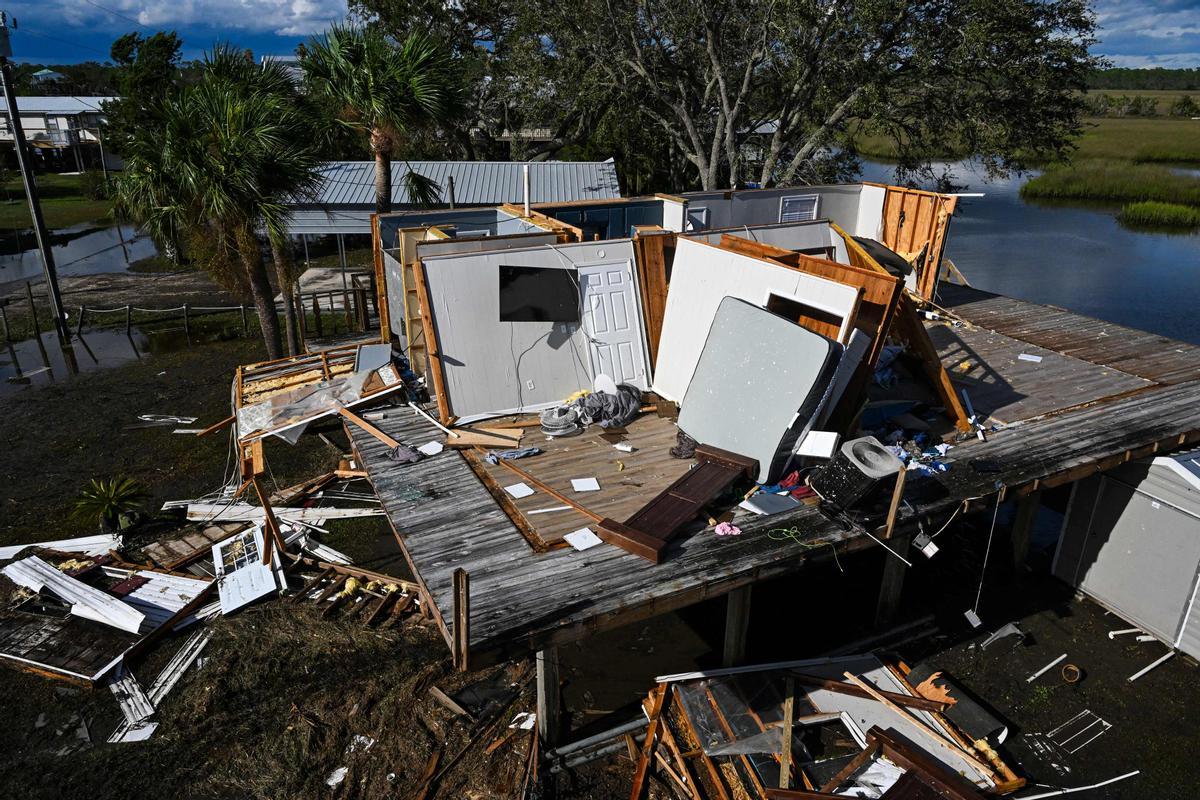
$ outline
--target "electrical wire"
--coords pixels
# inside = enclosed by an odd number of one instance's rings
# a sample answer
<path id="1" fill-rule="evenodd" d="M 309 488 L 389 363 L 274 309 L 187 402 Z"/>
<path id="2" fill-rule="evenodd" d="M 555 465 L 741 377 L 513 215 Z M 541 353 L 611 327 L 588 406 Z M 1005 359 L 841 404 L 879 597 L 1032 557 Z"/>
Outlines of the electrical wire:
<path id="1" fill-rule="evenodd" d="M 98 54 L 107 59 L 111 57 L 111 54 L 99 50 L 85 45 L 82 45 L 78 43 L 28 29 L 22 28 L 19 33 L 28 34 L 37 37 L 53 41 L 83 50 Z"/>
<path id="2" fill-rule="evenodd" d="M 981 570 L 981 575 L 974 607 L 973 610 L 977 617 L 988 563 L 998 516 L 999 509 L 1003 492 L 997 491 L 995 508 L 986 546 L 985 553 Z"/>
<path id="3" fill-rule="evenodd" d="M 119 18 L 132 23 L 146 30 L 150 30 L 137 19 L 132 18 L 112 9 L 91 0 L 84 0 L 84 2 Z"/>

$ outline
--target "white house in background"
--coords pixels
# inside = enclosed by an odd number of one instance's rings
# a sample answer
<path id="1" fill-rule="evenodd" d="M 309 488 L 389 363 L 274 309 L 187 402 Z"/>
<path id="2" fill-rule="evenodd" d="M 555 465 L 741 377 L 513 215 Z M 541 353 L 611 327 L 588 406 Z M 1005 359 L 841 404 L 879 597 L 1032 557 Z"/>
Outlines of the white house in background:
<path id="1" fill-rule="evenodd" d="M 87 160 L 94 161 L 98 156 L 102 145 L 98 127 L 106 121 L 101 104 L 119 98 L 90 96 L 21 96 L 16 99 L 26 140 L 33 148 L 44 151 L 42 155 L 54 159 L 65 158 L 69 149 L 77 170 L 85 167 L 84 148 L 96 148 L 95 157 Z M 7 102 L 0 98 L 0 144 L 10 144 L 15 140 Z"/>

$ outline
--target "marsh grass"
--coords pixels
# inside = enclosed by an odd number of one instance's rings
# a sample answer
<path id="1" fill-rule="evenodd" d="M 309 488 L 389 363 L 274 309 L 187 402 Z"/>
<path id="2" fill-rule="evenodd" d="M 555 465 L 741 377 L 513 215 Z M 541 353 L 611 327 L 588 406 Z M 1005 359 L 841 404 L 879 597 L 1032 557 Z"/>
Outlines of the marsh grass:
<path id="1" fill-rule="evenodd" d="M 1184 205 L 1151 201 L 1144 201 L 1125 205 L 1117 217 L 1122 224 L 1132 227 L 1159 228 L 1200 228 L 1200 208 Z"/>
<path id="2" fill-rule="evenodd" d="M 1175 173 L 1162 166 L 1098 160 L 1085 160 L 1071 164 L 1051 167 L 1041 175 L 1028 181 L 1021 189 L 1021 196 L 1032 199 L 1090 200 L 1094 201 L 1135 202 L 1150 201 L 1183 205 L 1200 206 L 1200 179 Z"/>

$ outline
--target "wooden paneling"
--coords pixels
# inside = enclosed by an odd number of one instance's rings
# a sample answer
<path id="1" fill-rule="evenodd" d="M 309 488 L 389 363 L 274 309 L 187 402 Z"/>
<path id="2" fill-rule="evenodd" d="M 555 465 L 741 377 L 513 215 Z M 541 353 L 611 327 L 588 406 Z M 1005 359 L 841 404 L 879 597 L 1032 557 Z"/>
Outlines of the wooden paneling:
<path id="1" fill-rule="evenodd" d="M 673 262 L 676 234 L 661 229 L 656 231 L 639 231 L 634 238 L 634 246 L 639 284 L 642 300 L 651 365 L 656 363 L 658 349 L 666 303 L 669 282 L 668 265 Z"/>
<path id="2" fill-rule="evenodd" d="M 922 298 L 930 299 L 937 283 L 946 232 L 958 198 L 921 190 L 890 186 L 886 190 L 883 217 L 883 244 L 910 260 L 918 271 L 917 291 Z M 917 257 L 923 250 L 924 258 L 918 261 Z"/>

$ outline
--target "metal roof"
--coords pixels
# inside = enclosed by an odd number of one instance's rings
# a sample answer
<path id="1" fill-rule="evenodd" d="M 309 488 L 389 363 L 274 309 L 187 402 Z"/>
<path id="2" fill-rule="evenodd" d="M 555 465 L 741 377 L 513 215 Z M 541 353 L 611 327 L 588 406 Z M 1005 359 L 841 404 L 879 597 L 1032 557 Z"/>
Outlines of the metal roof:
<path id="1" fill-rule="evenodd" d="M 530 169 L 530 201 L 534 203 L 616 199 L 621 196 L 614 162 L 610 159 L 602 162 L 395 161 L 392 166 L 393 205 L 397 207 L 413 205 L 401 177 L 410 169 L 434 181 L 441 187 L 442 204 L 450 202 L 446 179 L 453 176 L 455 204 L 461 206 L 490 205 L 523 201 L 522 168 L 527 162 Z M 321 168 L 326 178 L 316 201 L 296 204 L 300 206 L 323 206 L 330 210 L 355 207 L 374 208 L 374 161 L 358 162 L 329 162 Z"/>
<path id="2" fill-rule="evenodd" d="M 101 112 L 101 104 L 105 102 L 120 99 L 116 97 L 98 96 L 18 96 L 17 101 L 17 106 L 21 113 L 43 113 L 52 112 L 68 114 L 91 113 Z M 8 109 L 7 102 L 0 97 L 0 112 L 6 112 Z"/>

